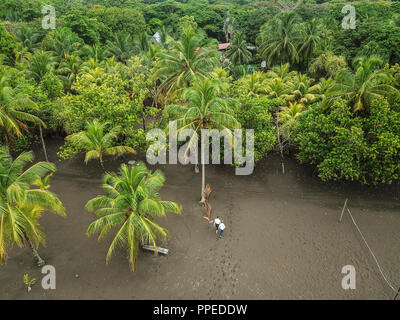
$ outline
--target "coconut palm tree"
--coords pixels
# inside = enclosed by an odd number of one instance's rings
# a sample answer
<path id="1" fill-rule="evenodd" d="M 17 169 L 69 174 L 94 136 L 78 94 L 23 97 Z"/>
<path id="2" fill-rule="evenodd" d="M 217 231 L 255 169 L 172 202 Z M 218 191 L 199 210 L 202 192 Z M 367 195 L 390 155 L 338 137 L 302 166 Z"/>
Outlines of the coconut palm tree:
<path id="1" fill-rule="evenodd" d="M 294 62 L 298 62 L 298 52 L 297 48 L 301 38 L 301 32 L 299 26 L 299 17 L 293 12 L 285 12 L 280 14 L 270 22 L 263 25 L 261 29 L 259 52 L 261 57 L 265 58 L 268 66 L 278 63 Z"/>
<path id="2" fill-rule="evenodd" d="M 87 122 L 86 130 L 66 137 L 66 142 L 71 144 L 76 147 L 77 151 L 83 150 L 86 152 L 85 157 L 85 163 L 92 159 L 98 159 L 103 169 L 104 169 L 103 155 L 121 155 L 125 153 L 136 153 L 133 148 L 126 146 L 114 146 L 115 141 L 121 128 L 117 126 L 113 128 L 106 134 L 105 131 L 106 123 L 99 123 L 96 119 L 91 122 Z"/>
<path id="3" fill-rule="evenodd" d="M 215 48 L 213 48 L 206 46 L 202 46 L 203 39 L 197 35 L 191 30 L 186 31 L 188 32 L 184 32 L 180 40 L 172 44 L 171 50 L 159 53 L 160 63 L 160 67 L 155 76 L 162 79 L 161 85 L 159 87 L 159 92 L 168 94 L 171 90 L 186 87 L 195 79 L 202 79 L 206 77 L 218 63 L 218 54 Z"/>
<path id="4" fill-rule="evenodd" d="M 348 69 L 344 69 L 338 72 L 336 79 L 336 82 L 327 93 L 327 96 L 322 105 L 325 108 L 330 106 L 336 99 L 343 99 L 353 106 L 353 112 L 357 112 L 368 108 L 374 99 L 384 96 L 389 92 L 397 92 L 397 89 L 390 85 L 390 77 L 387 71 L 380 68 L 382 65 L 382 60 L 376 56 L 372 56 L 370 57 L 362 57 L 355 60 L 356 71 L 354 73 Z"/>
<path id="5" fill-rule="evenodd" d="M 180 205 L 174 202 L 160 200 L 159 191 L 165 183 L 164 175 L 158 170 L 152 172 L 146 168 L 145 164 L 140 163 L 133 166 L 122 165 L 117 173 L 106 173 L 103 178 L 106 195 L 98 196 L 90 200 L 86 205 L 87 211 L 94 211 L 97 219 L 89 225 L 87 232 L 88 237 L 99 232 L 99 241 L 103 239 L 105 235 L 113 229 L 118 229 L 107 252 L 106 263 L 108 263 L 117 245 L 127 250 L 129 263 L 132 271 L 135 271 L 135 263 L 138 253 L 140 244 L 151 244 L 157 249 L 157 240 L 165 241 L 169 235 L 167 230 L 154 222 L 154 217 L 165 217 L 166 212 L 170 212 L 180 214 L 182 209 Z"/>
<path id="6" fill-rule="evenodd" d="M 237 32 L 233 38 L 231 43 L 228 48 L 228 50 L 226 56 L 234 65 L 239 65 L 248 64 L 251 58 L 251 53 L 247 48 L 247 44 L 245 39 L 243 33 L 241 33 Z"/>
<path id="7" fill-rule="evenodd" d="M 14 136 L 21 137 L 22 135 L 22 130 L 27 130 L 26 121 L 36 123 L 42 126 L 46 125 L 36 116 L 25 111 L 26 109 L 37 110 L 37 105 L 26 95 L 11 87 L 9 84 L 7 73 L 4 73 L 0 79 L 0 127 L 4 132 L 5 142 L 8 147 Z"/>
<path id="8" fill-rule="evenodd" d="M 26 243 L 31 247 L 39 265 L 44 265 L 44 261 L 36 251 L 40 243 L 44 243 L 44 233 L 38 221 L 38 219 L 44 210 L 52 211 L 65 217 L 65 209 L 61 202 L 55 194 L 44 188 L 32 188 L 38 181 L 48 173 L 55 171 L 55 167 L 52 163 L 46 162 L 39 162 L 24 170 L 26 164 L 33 161 L 33 152 L 25 152 L 21 154 L 13 160 L 4 147 L 0 147 L 0 265 L 4 264 L 6 260 L 8 248 L 16 244 L 21 247 Z"/>
<path id="9" fill-rule="evenodd" d="M 240 124 L 235 118 L 231 107 L 234 103 L 233 99 L 224 98 L 220 98 L 220 92 L 217 86 L 214 85 L 213 81 L 209 79 L 197 81 L 194 86 L 184 90 L 183 97 L 187 102 L 185 105 L 168 105 L 165 110 L 167 115 L 174 118 L 177 122 L 178 135 L 182 129 L 192 129 L 197 133 L 202 129 L 217 129 L 219 130 L 240 128 Z M 205 164 L 202 160 L 202 175 L 201 202 L 204 202 L 205 174 Z M 196 136 L 194 133 L 190 138 L 186 152 L 187 154 L 195 141 Z M 202 154 L 200 159 L 204 160 L 204 154 Z"/>

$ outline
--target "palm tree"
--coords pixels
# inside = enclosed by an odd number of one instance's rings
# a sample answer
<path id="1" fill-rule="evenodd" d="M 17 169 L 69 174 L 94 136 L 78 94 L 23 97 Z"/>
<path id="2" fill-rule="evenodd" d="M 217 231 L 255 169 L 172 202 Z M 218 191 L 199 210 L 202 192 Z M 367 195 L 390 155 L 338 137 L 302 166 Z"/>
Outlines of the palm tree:
<path id="1" fill-rule="evenodd" d="M 321 101 L 325 100 L 327 96 L 327 91 L 328 93 L 330 89 L 331 90 L 335 83 L 335 80 L 331 78 L 325 79 L 326 78 L 321 78 L 319 82 L 311 87 L 309 88 L 311 93 L 314 93 L 319 100 Z"/>
<path id="2" fill-rule="evenodd" d="M 44 126 L 46 125 L 36 116 L 24 111 L 28 108 L 33 110 L 37 110 L 37 105 L 26 95 L 11 87 L 9 84 L 7 73 L 4 73 L 0 79 L 0 128 L 4 129 L 6 146 L 8 146 L 13 140 L 13 136 L 21 137 L 22 133 L 21 129 L 27 130 L 27 126 L 23 123 L 26 121 L 31 122 Z"/>
<path id="3" fill-rule="evenodd" d="M 307 66 L 315 50 L 321 42 L 321 27 L 318 21 L 314 17 L 312 20 L 306 23 L 304 28 L 302 32 L 302 45 L 300 46 L 299 53 L 302 57 L 303 61 L 305 62 L 305 66 Z"/>
<path id="4" fill-rule="evenodd" d="M 125 33 L 120 32 L 115 35 L 114 41 L 107 40 L 107 52 L 110 56 L 114 56 L 117 61 L 124 62 L 133 56 L 139 53 L 139 48 L 135 44 L 131 36 Z"/>
<path id="5" fill-rule="evenodd" d="M 241 65 L 246 64 L 250 61 L 251 57 L 251 53 L 247 48 L 247 44 L 245 39 L 243 33 L 239 33 L 237 32 L 233 38 L 231 43 L 228 48 L 227 54 L 226 55 L 229 60 L 235 65 Z"/>
<path id="6" fill-rule="evenodd" d="M 289 99 L 291 90 L 287 83 L 286 83 L 280 78 L 275 78 L 266 82 L 265 88 L 264 88 L 269 98 L 280 98 Z"/>
<path id="7" fill-rule="evenodd" d="M 295 120 L 299 116 L 302 111 L 304 107 L 302 104 L 298 104 L 297 102 L 289 102 L 289 105 L 281 108 L 279 122 L 284 123 L 286 122 Z"/>
<path id="8" fill-rule="evenodd" d="M 51 38 L 50 48 L 57 60 L 59 62 L 67 57 L 67 55 L 75 54 L 78 55 L 80 50 L 81 43 L 81 39 L 77 35 L 67 28 L 61 27 L 62 28 L 57 28 L 54 32 L 52 39 Z"/>
<path id="9" fill-rule="evenodd" d="M 171 50 L 159 53 L 160 63 L 160 67 L 155 76 L 162 79 L 162 82 L 159 88 L 159 93 L 163 92 L 168 94 L 171 90 L 186 87 L 195 79 L 202 79 L 206 77 L 218 63 L 218 54 L 215 48 L 213 48 L 206 46 L 202 46 L 202 38 L 198 36 L 190 30 L 188 32 L 184 32 L 181 38 L 181 40 L 174 43 Z"/>
<path id="10" fill-rule="evenodd" d="M 301 34 L 299 26 L 299 17 L 293 12 L 284 12 L 279 15 L 270 22 L 262 26 L 260 36 L 260 43 L 259 52 L 261 57 L 265 58 L 268 66 L 277 63 L 294 62 L 298 61 L 298 52 L 297 48 L 301 38 Z"/>
<path id="11" fill-rule="evenodd" d="M 52 211 L 65 217 L 65 209 L 61 202 L 55 194 L 44 188 L 32 188 L 37 182 L 49 172 L 55 172 L 55 167 L 52 163 L 46 162 L 39 162 L 33 165 L 24 171 L 26 164 L 33 161 L 33 152 L 25 152 L 20 154 L 14 161 L 4 147 L 0 147 L 0 266 L 6 262 L 7 250 L 10 246 L 16 244 L 21 247 L 26 243 L 30 246 L 40 266 L 44 265 L 44 261 L 36 251 L 40 243 L 44 243 L 44 233 L 38 221 L 38 219 L 44 210 Z"/>
<path id="12" fill-rule="evenodd" d="M 91 46 L 89 45 L 84 45 L 80 51 L 81 55 L 90 59 L 85 59 L 88 60 L 93 59 L 94 61 L 98 63 L 102 61 L 106 58 L 106 51 L 102 45 L 98 44 L 95 44 Z"/>
<path id="13" fill-rule="evenodd" d="M 166 113 L 177 120 L 178 133 L 184 129 L 192 129 L 197 133 L 202 129 L 215 129 L 222 130 L 226 129 L 239 128 L 241 124 L 234 118 L 233 111 L 230 106 L 235 102 L 231 99 L 223 98 L 219 98 L 220 92 L 217 86 L 214 85 L 213 81 L 209 79 L 197 81 L 194 86 L 184 90 L 183 97 L 188 103 L 184 105 L 170 105 L 166 107 Z M 205 164 L 202 160 L 202 175 L 201 202 L 204 202 L 205 174 Z M 193 134 L 190 139 L 186 155 L 195 141 L 195 134 Z M 204 154 L 202 154 L 200 159 L 204 160 Z"/>
<path id="14" fill-rule="evenodd" d="M 311 79 L 306 75 L 302 74 L 298 74 L 292 81 L 290 87 L 291 94 L 288 97 L 289 100 L 294 100 L 299 102 L 303 104 L 308 104 L 314 102 L 317 98 L 317 94 L 313 91 L 311 91 Z"/>
<path id="15" fill-rule="evenodd" d="M 58 70 L 57 71 L 61 76 L 61 80 L 63 81 L 65 90 L 70 90 L 72 85 L 76 79 L 77 76 L 80 72 L 80 68 L 81 70 L 82 63 L 81 59 L 77 56 L 72 54 L 73 55 L 67 55 L 66 59 L 65 59 L 61 62 Z"/>
<path id="16" fill-rule="evenodd" d="M 92 159 L 98 158 L 103 170 L 104 168 L 103 155 L 121 155 L 125 153 L 136 153 L 133 148 L 126 146 L 113 146 L 114 142 L 118 136 L 120 129 L 118 126 L 113 128 L 107 133 L 103 132 L 105 131 L 106 123 L 100 123 L 96 120 L 87 123 L 86 131 L 82 131 L 71 135 L 66 138 L 67 143 L 70 143 L 77 148 L 77 152 L 80 150 L 86 150 L 85 163 Z"/>
<path id="17" fill-rule="evenodd" d="M 28 48 L 30 52 L 37 48 L 39 43 L 40 43 L 39 38 L 40 36 L 33 28 L 25 26 L 20 27 L 18 30 L 16 34 L 16 35 L 18 39 L 23 45 L 24 47 Z"/>
<path id="18" fill-rule="evenodd" d="M 223 29 L 225 34 L 226 42 L 230 42 L 232 39 L 232 38 L 234 31 L 235 21 L 234 17 L 232 17 L 229 11 L 225 14 Z"/>
<path id="19" fill-rule="evenodd" d="M 151 244 L 157 249 L 156 240 L 165 241 L 169 235 L 167 230 L 154 222 L 154 217 L 165 217 L 167 211 L 173 213 L 180 214 L 182 209 L 180 205 L 174 202 L 161 200 L 158 192 L 163 186 L 165 179 L 161 171 L 157 170 L 154 172 L 149 171 L 144 164 L 140 163 L 131 167 L 124 164 L 120 167 L 118 174 L 114 173 L 109 173 L 105 174 L 103 179 L 104 183 L 103 186 L 107 194 L 93 198 L 86 205 L 87 211 L 95 211 L 97 219 L 88 226 L 87 235 L 90 236 L 98 231 L 99 235 L 99 242 L 109 232 L 114 228 L 119 228 L 110 246 L 106 258 L 106 263 L 108 263 L 116 246 L 124 247 L 127 251 L 131 270 L 135 271 L 135 263 L 138 253 L 140 244 Z"/>
<path id="20" fill-rule="evenodd" d="M 264 94 L 266 93 L 265 82 L 266 74 L 260 71 L 258 71 L 244 76 L 236 81 L 235 88 L 236 91 L 242 94 L 245 94 L 250 97 L 255 96 L 259 96 L 260 94 Z"/>
<path id="21" fill-rule="evenodd" d="M 336 99 L 343 99 L 353 106 L 353 112 L 357 112 L 368 108 L 374 99 L 385 95 L 390 92 L 397 92 L 397 89 L 390 85 L 390 78 L 388 72 L 380 68 L 382 64 L 382 60 L 376 56 L 372 56 L 370 57 L 363 57 L 356 59 L 355 63 L 356 69 L 355 73 L 347 69 L 339 71 L 335 81 L 337 81 L 327 93 L 327 96 L 322 105 L 325 108 L 330 106 Z"/>
<path id="22" fill-rule="evenodd" d="M 276 78 L 280 78 L 284 83 L 290 82 L 297 73 L 296 71 L 290 71 L 290 66 L 289 62 L 284 64 L 278 65 L 273 67 L 272 69 L 267 72 L 267 76 L 272 79 Z"/>
<path id="23" fill-rule="evenodd" d="M 42 80 L 46 73 L 51 72 L 54 68 L 55 64 L 55 58 L 53 57 L 51 52 L 41 51 L 35 51 L 35 53 L 31 56 L 28 59 L 26 67 L 26 73 L 38 83 Z"/>

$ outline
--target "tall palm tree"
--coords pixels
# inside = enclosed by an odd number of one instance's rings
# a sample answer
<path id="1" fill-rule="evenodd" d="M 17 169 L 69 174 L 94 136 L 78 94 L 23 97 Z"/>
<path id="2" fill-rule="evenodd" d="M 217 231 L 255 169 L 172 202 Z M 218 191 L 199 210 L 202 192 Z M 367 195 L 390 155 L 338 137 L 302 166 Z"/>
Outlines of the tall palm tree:
<path id="1" fill-rule="evenodd" d="M 92 159 L 98 158 L 103 170 L 104 168 L 103 155 L 121 155 L 125 153 L 136 153 L 133 148 L 126 146 L 114 146 L 115 141 L 121 128 L 117 127 L 113 127 L 107 134 L 105 131 L 106 123 L 99 123 L 96 119 L 91 122 L 87 122 L 86 130 L 66 137 L 66 142 L 71 144 L 77 148 L 77 152 L 81 150 L 86 150 L 85 163 Z"/>
<path id="2" fill-rule="evenodd" d="M 233 18 L 228 10 L 225 16 L 223 28 L 225 34 L 226 42 L 230 42 L 232 39 L 232 38 L 234 31 L 235 25 L 235 21 L 234 16 Z"/>
<path id="3" fill-rule="evenodd" d="M 248 64 L 251 58 L 251 53 L 247 48 L 247 44 L 245 39 L 243 33 L 241 33 L 237 32 L 233 38 L 230 45 L 229 45 L 226 56 L 234 65 L 239 65 Z"/>
<path id="4" fill-rule="evenodd" d="M 159 53 L 160 63 L 160 67 L 155 76 L 162 78 L 162 82 L 159 88 L 160 93 L 169 93 L 170 90 L 186 87 L 195 79 L 202 79 L 206 77 L 218 63 L 218 54 L 215 48 L 206 46 L 202 46 L 203 39 L 190 30 L 183 33 L 181 39 L 173 44 L 171 50 Z"/>
<path id="5" fill-rule="evenodd" d="M 380 68 L 382 65 L 382 60 L 376 56 L 369 57 L 361 57 L 355 61 L 356 70 L 355 73 L 347 69 L 340 70 L 336 78 L 336 82 L 328 92 L 325 100 L 322 105 L 325 108 L 330 106 L 336 99 L 343 99 L 353 106 L 353 112 L 357 112 L 368 108 L 374 99 L 385 95 L 389 92 L 395 92 L 398 90 L 390 85 L 390 77 L 387 71 Z"/>
<path id="6" fill-rule="evenodd" d="M 45 127 L 45 125 L 38 117 L 25 111 L 26 109 L 37 110 L 37 105 L 26 95 L 11 87 L 9 84 L 7 73 L 4 73 L 0 79 L 0 128 L 4 131 L 5 141 L 8 147 L 14 136 L 21 137 L 22 135 L 22 130 L 26 130 L 27 128 L 25 121 L 36 123 Z"/>
<path id="7" fill-rule="evenodd" d="M 44 188 L 32 188 L 38 181 L 48 173 L 55 171 L 55 167 L 52 163 L 46 162 L 39 162 L 24 170 L 26 164 L 33 161 L 33 152 L 25 152 L 20 154 L 14 161 L 4 147 L 0 147 L 0 265 L 5 264 L 8 248 L 15 244 L 21 247 L 26 243 L 30 245 L 37 260 L 39 265 L 44 265 L 44 261 L 36 251 L 40 243 L 44 243 L 44 233 L 38 221 L 38 219 L 44 210 L 52 211 L 65 217 L 65 209 L 61 202 L 55 194 Z"/>
<path id="8" fill-rule="evenodd" d="M 182 209 L 180 205 L 174 202 L 160 200 L 159 191 L 163 186 L 165 179 L 161 171 L 150 172 L 143 163 L 137 165 L 129 166 L 123 164 L 120 168 L 118 173 L 106 173 L 103 178 L 106 195 L 98 196 L 90 200 L 86 205 L 87 211 L 95 211 L 97 219 L 88 226 L 87 235 L 90 236 L 98 231 L 99 235 L 99 241 L 114 228 L 119 228 L 108 250 L 106 258 L 106 263 L 108 263 L 112 254 L 117 246 L 127 249 L 129 263 L 132 271 L 135 271 L 135 263 L 138 253 L 140 244 L 151 244 L 157 249 L 156 240 L 165 241 L 169 235 L 167 230 L 154 222 L 154 217 L 165 217 L 167 211 L 173 213 L 180 214 Z"/>
<path id="9" fill-rule="evenodd" d="M 197 133 L 202 129 L 216 129 L 220 130 L 240 128 L 240 123 L 235 119 L 233 110 L 231 106 L 234 102 L 232 99 L 220 98 L 220 91 L 209 78 L 201 81 L 197 81 L 194 86 L 184 90 L 183 97 L 187 102 L 185 105 L 170 105 L 166 107 L 166 113 L 177 121 L 178 134 L 182 129 L 192 129 Z M 205 164 L 202 160 L 202 175 L 201 202 L 204 202 L 205 174 Z M 194 133 L 189 139 L 187 153 L 196 139 Z M 204 160 L 204 154 L 202 154 L 200 159 Z"/>
<path id="10" fill-rule="evenodd" d="M 301 32 L 299 26 L 299 17 L 293 12 L 285 12 L 280 14 L 270 22 L 262 26 L 260 36 L 260 41 L 259 52 L 261 57 L 265 58 L 268 66 L 278 63 L 294 62 L 298 61 L 298 52 L 297 48 L 301 38 Z"/>

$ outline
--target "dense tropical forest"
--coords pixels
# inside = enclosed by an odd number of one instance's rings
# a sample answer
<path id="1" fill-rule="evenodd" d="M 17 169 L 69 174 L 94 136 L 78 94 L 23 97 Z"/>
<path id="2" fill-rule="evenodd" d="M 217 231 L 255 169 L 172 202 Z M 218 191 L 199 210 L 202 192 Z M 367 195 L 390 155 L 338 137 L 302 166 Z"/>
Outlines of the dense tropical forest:
<path id="1" fill-rule="evenodd" d="M 25 237 L 38 244 L 43 239 L 37 219 L 45 208 L 65 215 L 65 210 L 55 194 L 48 190 L 48 179 L 55 168 L 50 162 L 38 162 L 27 170 L 24 165 L 34 159 L 29 150 L 40 144 L 46 157 L 46 140 L 55 136 L 66 138 L 58 154 L 60 161 L 85 152 L 85 162 L 104 167 L 104 157 L 147 151 L 146 133 L 153 128 L 165 128 L 170 120 L 179 119 L 182 127 L 205 128 L 254 128 L 255 165 L 274 151 L 283 157 L 295 157 L 300 163 L 311 165 L 322 180 L 356 181 L 367 185 L 390 184 L 400 177 L 400 1 L 364 1 L 308 0 L 301 1 L 201 0 L 2 0 L 0 5 L 0 138 L 2 146 L 0 157 L 1 219 L 13 217 L 8 230 L 0 233 L 0 262 L 5 262 L 6 246 L 11 243 L 21 244 Z M 149 171 L 143 164 L 133 168 L 122 166 L 119 173 L 107 173 L 104 179 L 106 195 L 88 201 L 87 209 L 91 211 L 98 207 L 98 219 L 88 228 L 88 235 L 98 231 L 101 238 L 112 227 L 124 222 L 110 248 L 108 258 L 119 240 L 129 242 L 129 259 L 133 269 L 139 241 L 137 237 L 129 234 L 130 225 L 153 241 L 167 236 L 167 232 L 145 215 L 132 215 L 124 221 L 126 212 L 142 211 L 152 215 L 164 215 L 166 211 L 178 213 L 182 210 L 177 203 L 159 200 L 157 192 L 165 182 L 162 173 Z M 56 29 L 43 29 L 44 5 L 54 6 L 56 15 Z M 347 3 L 355 7 L 355 28 L 343 28 L 342 21 L 346 14 L 341 11 Z M 126 192 L 130 188 L 135 191 L 135 200 Z"/>

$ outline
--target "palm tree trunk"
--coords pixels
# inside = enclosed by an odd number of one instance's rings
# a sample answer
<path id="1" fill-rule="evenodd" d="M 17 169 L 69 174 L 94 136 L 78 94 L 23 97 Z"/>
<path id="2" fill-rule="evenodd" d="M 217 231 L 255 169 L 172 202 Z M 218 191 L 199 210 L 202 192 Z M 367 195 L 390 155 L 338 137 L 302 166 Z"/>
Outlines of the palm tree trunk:
<path id="1" fill-rule="evenodd" d="M 205 189 L 205 164 L 203 160 L 202 163 L 202 184 L 201 197 L 201 201 L 199 202 L 204 203 L 205 201 L 204 193 Z"/>
<path id="2" fill-rule="evenodd" d="M 276 122 L 277 138 L 280 151 L 281 159 L 282 172 L 283 174 L 285 173 L 284 162 L 283 147 L 280 139 L 279 122 L 279 106 L 278 109 L 276 118 Z"/>
<path id="3" fill-rule="evenodd" d="M 39 123 L 39 127 L 40 137 L 43 149 L 45 157 L 45 159 L 48 163 L 48 159 L 47 152 L 45 142 L 43 136 L 42 126 Z"/>
<path id="4" fill-rule="evenodd" d="M 100 163 L 103 170 L 105 170 L 103 160 L 102 155 L 100 152 L 99 159 Z"/>
<path id="5" fill-rule="evenodd" d="M 41 257 L 36 249 L 34 244 L 28 239 L 26 235 L 24 235 L 25 239 L 26 243 L 27 242 L 31 249 L 35 258 L 36 258 L 38 266 L 41 267 L 45 265 L 45 262 L 43 258 Z"/>

